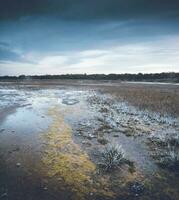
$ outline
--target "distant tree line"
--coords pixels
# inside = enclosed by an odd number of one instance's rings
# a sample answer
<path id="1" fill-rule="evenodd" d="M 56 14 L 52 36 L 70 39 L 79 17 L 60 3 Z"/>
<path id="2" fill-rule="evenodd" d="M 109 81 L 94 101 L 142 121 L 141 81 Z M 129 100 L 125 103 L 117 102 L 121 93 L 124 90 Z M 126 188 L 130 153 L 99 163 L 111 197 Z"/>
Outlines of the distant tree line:
<path id="1" fill-rule="evenodd" d="M 174 82 L 179 83 L 179 73 L 170 72 L 168 73 L 151 73 L 145 74 L 141 73 L 135 74 L 127 74 L 129 73 L 121 74 L 77 74 L 73 74 L 53 75 L 37 75 L 27 76 L 23 75 L 17 76 L 0 76 L 0 80 L 2 81 L 11 80 L 19 81 L 17 80 L 55 80 L 62 79 L 83 80 L 110 80 L 129 81 L 149 81 L 153 82 L 157 81 L 164 82 Z"/>

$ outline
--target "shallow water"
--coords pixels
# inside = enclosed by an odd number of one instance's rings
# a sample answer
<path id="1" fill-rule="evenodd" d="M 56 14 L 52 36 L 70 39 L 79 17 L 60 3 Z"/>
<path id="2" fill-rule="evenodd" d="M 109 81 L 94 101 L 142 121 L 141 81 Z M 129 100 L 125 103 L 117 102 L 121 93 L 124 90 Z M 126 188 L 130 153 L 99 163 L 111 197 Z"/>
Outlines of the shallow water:
<path id="1" fill-rule="evenodd" d="M 24 200 L 59 199 L 59 195 L 64 199 L 99 199 L 97 198 L 110 199 L 117 198 L 118 193 L 122 190 L 118 185 L 127 185 L 128 182 L 141 181 L 150 175 L 154 177 L 160 170 L 150 155 L 150 150 L 146 144 L 146 140 L 157 132 L 177 131 L 176 119 L 164 118 L 160 118 L 153 113 L 144 113 L 122 102 L 114 102 L 109 95 L 102 95 L 95 91 L 72 89 L 38 89 L 34 90 L 30 89 L 9 89 L 5 89 L 0 89 L 0 199 L 3 198 L 13 200 Z M 100 153 L 105 149 L 105 145 L 99 144 L 98 137 L 104 137 L 108 140 L 108 144 L 122 145 L 126 155 L 129 160 L 134 162 L 136 168 L 134 173 L 132 174 L 125 169 L 121 171 L 114 171 L 114 174 L 98 174 L 97 166 L 100 159 Z M 116 180 L 118 187 L 110 180 L 116 172 L 120 177 Z M 77 174 L 80 176 L 78 180 L 78 186 L 74 186 L 77 178 L 74 172 L 78 168 Z M 122 129 L 127 129 L 131 135 L 126 134 Z M 129 127 L 133 127 L 132 131 L 129 131 Z M 66 160 L 60 159 L 59 158 L 66 158 Z M 88 100 L 92 98 L 92 102 Z"/>

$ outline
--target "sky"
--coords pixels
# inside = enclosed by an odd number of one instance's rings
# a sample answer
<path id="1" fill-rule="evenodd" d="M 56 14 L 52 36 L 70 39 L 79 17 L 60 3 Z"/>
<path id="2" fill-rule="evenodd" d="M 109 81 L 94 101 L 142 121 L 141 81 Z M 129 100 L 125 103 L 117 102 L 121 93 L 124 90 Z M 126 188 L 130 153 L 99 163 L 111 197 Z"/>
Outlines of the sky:
<path id="1" fill-rule="evenodd" d="M 89 74 L 100 73 L 140 73 L 179 72 L 179 0 L 76 0 L 0 0 L 0 76 L 7 75 L 19 75 L 23 74 L 28 75 L 55 74 L 78 74 L 85 73 Z"/>

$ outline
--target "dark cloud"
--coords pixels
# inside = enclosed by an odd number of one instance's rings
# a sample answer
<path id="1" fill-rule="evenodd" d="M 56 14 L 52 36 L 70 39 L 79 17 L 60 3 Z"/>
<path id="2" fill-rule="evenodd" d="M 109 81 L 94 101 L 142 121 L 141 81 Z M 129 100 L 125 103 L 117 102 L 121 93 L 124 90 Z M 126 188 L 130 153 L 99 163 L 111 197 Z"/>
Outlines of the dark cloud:
<path id="1" fill-rule="evenodd" d="M 17 61 L 19 59 L 19 55 L 13 52 L 6 49 L 1 49 L 0 47 L 0 60 L 4 61 L 8 60 L 9 61 Z"/>
<path id="2" fill-rule="evenodd" d="M 179 15 L 179 0 L 12 0 L 0 0 L 0 18 L 3 19 L 13 18 L 17 18 L 25 16 L 34 15 L 52 14 L 57 16 L 62 19 L 79 20 L 106 19 L 121 19 L 153 17 L 161 19 L 178 19 Z"/>
<path id="3" fill-rule="evenodd" d="M 27 67 L 29 69 L 28 73 L 39 73 L 45 64 L 46 73 L 58 73 L 56 65 L 60 66 L 63 72 L 66 73 L 65 68 L 71 73 L 70 68 L 65 64 L 72 65 L 72 69 L 78 67 L 80 71 L 74 71 L 75 73 L 86 72 L 83 66 L 87 66 L 89 72 L 97 73 L 100 69 L 95 68 L 91 71 L 90 65 L 94 66 L 98 64 L 102 66 L 101 73 L 106 66 L 106 69 L 116 65 L 115 71 L 119 73 L 118 65 L 129 67 L 135 63 L 136 66 L 144 64 L 144 68 L 150 65 L 153 66 L 156 64 L 162 66 L 161 62 L 169 64 L 173 63 L 173 67 L 178 66 L 178 58 L 179 12 L 179 0 L 0 0 L 0 73 L 18 74 L 26 72 Z M 87 58 L 79 56 L 80 52 L 84 52 L 84 56 L 86 51 L 90 51 L 93 54 L 100 52 L 109 52 L 109 55 L 103 55 L 97 60 Z M 131 53 L 141 50 L 142 53 L 136 59 L 135 55 L 130 58 L 127 56 Z M 172 52 L 170 56 L 166 56 L 165 49 L 171 48 L 170 43 L 172 44 Z M 122 46 L 127 49 L 125 53 L 123 50 L 118 51 L 114 49 Z M 161 51 L 160 57 L 156 58 L 160 51 Z M 141 70 L 134 67 L 134 70 Z M 166 45 L 164 41 L 169 41 Z M 149 49 L 150 55 L 147 50 L 145 49 Z M 36 72 L 32 71 L 38 69 Z"/>
<path id="4" fill-rule="evenodd" d="M 0 37 L 2 41 L 8 41 L 11 45 L 11 49 L 17 49 L 23 52 L 45 52 L 43 53 L 53 52 L 74 51 L 97 48 L 101 48 L 112 45 L 124 43 L 140 42 L 143 41 L 154 40 L 166 35 L 178 34 L 179 30 L 179 26 L 176 26 L 176 23 L 167 23 L 165 22 L 161 23 L 148 22 L 146 25 L 145 21 L 135 22 L 137 21 L 111 22 L 98 22 L 94 23 L 70 22 L 59 21 L 58 19 L 51 17 L 40 17 L 38 18 L 34 17 L 30 17 L 23 20 L 16 22 L 10 22 L 2 24 L 0 23 L 1 30 L 0 33 Z"/>
<path id="5" fill-rule="evenodd" d="M 0 40 L 0 59 L 1 63 L 3 61 L 22 61 L 20 54 L 16 52 L 12 49 L 11 48 L 9 44 L 5 42 L 1 42 Z"/>

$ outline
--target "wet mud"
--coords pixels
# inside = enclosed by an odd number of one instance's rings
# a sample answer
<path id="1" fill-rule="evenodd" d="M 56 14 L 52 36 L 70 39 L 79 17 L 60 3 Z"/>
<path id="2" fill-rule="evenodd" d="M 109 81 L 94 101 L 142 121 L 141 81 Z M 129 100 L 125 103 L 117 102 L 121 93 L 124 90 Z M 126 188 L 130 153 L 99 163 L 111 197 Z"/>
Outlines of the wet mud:
<path id="1" fill-rule="evenodd" d="M 124 102 L 117 100 L 110 94 L 105 94 L 93 89 L 71 88 L 38 88 L 34 89 L 27 87 L 19 88 L 6 86 L 0 89 L 0 199 L 19 200 L 64 199 L 62 200 L 105 199 L 170 199 L 175 200 L 179 199 L 178 178 L 178 171 L 171 170 L 166 167 L 161 167 L 158 153 L 166 149 L 165 143 L 168 137 L 177 140 L 179 132 L 179 119 L 169 116 L 162 116 L 158 113 L 140 110 Z M 116 168 L 109 172 L 106 172 L 100 168 L 102 154 L 109 145 L 121 146 L 125 154 L 125 158 L 128 162 Z"/>

